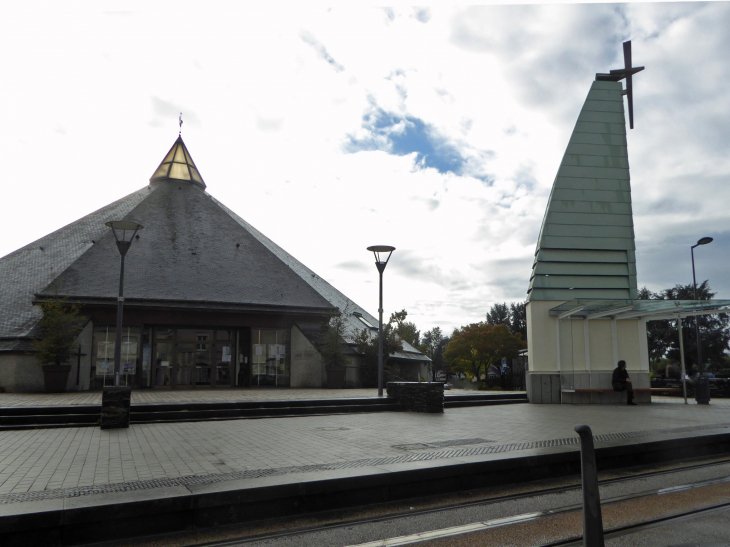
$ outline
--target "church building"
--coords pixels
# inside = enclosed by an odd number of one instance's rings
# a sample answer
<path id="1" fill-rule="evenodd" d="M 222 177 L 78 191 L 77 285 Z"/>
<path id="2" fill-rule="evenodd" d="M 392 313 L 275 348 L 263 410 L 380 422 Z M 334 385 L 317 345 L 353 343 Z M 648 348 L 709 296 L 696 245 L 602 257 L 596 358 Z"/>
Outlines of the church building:
<path id="1" fill-rule="evenodd" d="M 378 320 L 206 192 L 206 184 L 182 139 L 178 138 L 150 179 L 149 185 L 0 259 L 0 386 L 8 391 L 43 391 L 43 372 L 32 348 L 42 314 L 38 304 L 45 299 L 61 297 L 78 306 L 87 323 L 77 338 L 67 390 L 99 389 L 113 384 L 116 319 L 120 258 L 111 229 L 105 225 L 112 220 L 142 224 L 125 259 L 124 282 L 124 316 L 121 348 L 123 383 L 138 388 L 254 387 L 259 386 L 326 387 L 327 372 L 317 346 L 322 324 L 340 313 L 345 321 L 344 347 L 348 358 L 344 387 L 362 387 L 361 357 L 354 348 L 354 338 L 364 329 L 376 335 Z M 403 351 L 390 357 L 411 380 L 427 376 L 428 357 L 404 341 Z"/>

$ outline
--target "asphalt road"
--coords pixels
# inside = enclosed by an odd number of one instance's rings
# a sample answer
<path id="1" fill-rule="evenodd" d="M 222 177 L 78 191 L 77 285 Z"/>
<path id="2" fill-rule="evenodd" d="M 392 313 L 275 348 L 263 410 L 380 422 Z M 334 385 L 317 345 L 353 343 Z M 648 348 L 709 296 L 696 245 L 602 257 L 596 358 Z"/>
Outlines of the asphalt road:
<path id="1" fill-rule="evenodd" d="M 415 544 L 425 547 L 508 546 L 536 546 L 581 535 L 582 528 L 581 492 L 577 489 L 539 495 L 538 490 L 576 485 L 579 478 L 564 479 L 497 488 L 407 502 L 300 518 L 161 537 L 116 544 L 155 547 L 205 545 L 209 546 L 284 547 L 334 547 Z M 730 481 L 681 490 L 672 488 L 699 482 L 730 478 L 730 462 L 698 469 L 684 470 L 608 484 L 601 486 L 604 528 L 608 530 L 717 503 L 730 503 Z M 640 545 L 661 546 L 726 541 L 730 546 L 730 509 L 606 540 L 606 546 Z M 407 536 L 540 512 L 559 511 L 555 514 L 527 521 L 490 527 L 485 530 L 418 542 L 393 540 Z M 663 493 L 612 503 L 606 501 L 662 489 Z M 600 479 L 615 478 L 623 473 L 613 472 L 600 474 Z M 518 494 L 529 494 L 515 499 L 492 499 Z M 472 504 L 453 507 L 443 506 L 463 503 Z M 645 471 L 661 469 L 656 466 Z"/>

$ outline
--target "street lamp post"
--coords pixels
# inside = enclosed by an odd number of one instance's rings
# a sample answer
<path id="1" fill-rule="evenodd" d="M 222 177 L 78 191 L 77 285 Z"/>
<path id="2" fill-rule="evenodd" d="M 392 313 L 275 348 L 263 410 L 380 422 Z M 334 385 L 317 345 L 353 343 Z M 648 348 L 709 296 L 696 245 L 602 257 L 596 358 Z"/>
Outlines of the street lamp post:
<path id="1" fill-rule="evenodd" d="M 699 404 L 709 404 L 709 386 L 705 380 L 704 369 L 702 362 L 701 342 L 699 324 L 699 314 L 695 318 L 695 322 L 697 345 L 697 363 L 699 375 L 696 392 L 696 399 Z M 698 300 L 697 291 L 695 270 L 694 257 L 694 248 L 699 246 L 708 244 L 712 242 L 714 238 L 708 237 L 702 237 L 695 245 L 691 246 L 691 253 L 693 277 L 694 300 Z"/>
<path id="2" fill-rule="evenodd" d="M 395 248 L 391 246 L 380 245 L 368 247 L 367 250 L 373 252 L 375 259 L 375 263 L 379 273 L 379 340 L 378 363 L 378 397 L 383 397 L 383 272 Z M 387 253 L 387 257 L 383 261 L 383 256 Z"/>
<path id="3" fill-rule="evenodd" d="M 117 308 L 117 318 L 116 337 L 114 355 L 115 362 L 114 367 L 114 386 L 119 388 L 120 384 L 121 358 L 122 328 L 123 306 L 124 299 L 123 295 L 124 277 L 124 268 L 125 256 L 136 234 L 143 226 L 134 222 L 122 221 L 110 221 L 105 224 L 111 228 L 115 236 L 116 244 L 121 256 L 118 303 Z M 132 236 L 127 237 L 128 232 Z"/>

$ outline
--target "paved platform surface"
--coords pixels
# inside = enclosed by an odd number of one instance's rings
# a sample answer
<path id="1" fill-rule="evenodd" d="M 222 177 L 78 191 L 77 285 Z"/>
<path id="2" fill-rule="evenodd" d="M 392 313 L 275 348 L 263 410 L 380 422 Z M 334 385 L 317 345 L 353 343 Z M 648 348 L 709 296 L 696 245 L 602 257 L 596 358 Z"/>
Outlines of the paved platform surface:
<path id="1" fill-rule="evenodd" d="M 164 424 L 139 424 L 124 430 L 102 430 L 92 427 L 0 432 L 0 505 L 117 492 L 127 492 L 193 484 L 237 482 L 266 477 L 288 478 L 326 476 L 340 470 L 354 471 L 379 466 L 447 465 L 473 457 L 506 459 L 544 448 L 567 446 L 579 448 L 573 426 L 587 423 L 593 430 L 597 442 L 630 443 L 640 440 L 684 437 L 711 431 L 730 432 L 730 401 L 717 399 L 710 406 L 680 404 L 682 399 L 655 397 L 652 404 L 633 407 L 604 405 L 512 405 L 448 409 L 444 414 L 390 413 L 315 416 Z M 224 396 L 235 392 L 219 392 L 214 396 Z"/>
<path id="2" fill-rule="evenodd" d="M 136 390 L 132 392 L 132 404 L 202 403 L 289 400 L 357 398 L 377 397 L 377 389 L 308 389 L 266 388 L 232 389 L 228 388 L 200 389 L 182 390 L 159 389 L 151 390 Z M 53 394 L 49 393 L 0 393 L 0 407 L 45 406 L 95 405 L 101 405 L 102 391 L 85 391 Z M 473 393 L 457 390 L 453 393 Z"/>

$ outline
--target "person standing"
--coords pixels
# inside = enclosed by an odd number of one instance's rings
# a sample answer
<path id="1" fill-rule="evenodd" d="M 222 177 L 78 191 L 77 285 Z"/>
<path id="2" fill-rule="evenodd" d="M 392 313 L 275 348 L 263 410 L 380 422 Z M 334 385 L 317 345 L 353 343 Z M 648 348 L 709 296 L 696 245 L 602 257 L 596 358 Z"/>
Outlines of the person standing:
<path id="1" fill-rule="evenodd" d="M 627 405 L 637 405 L 633 401 L 633 387 L 627 371 L 626 370 L 626 363 L 624 360 L 620 360 L 615 370 L 613 371 L 612 382 L 613 389 L 618 392 L 625 391 L 627 392 Z"/>

